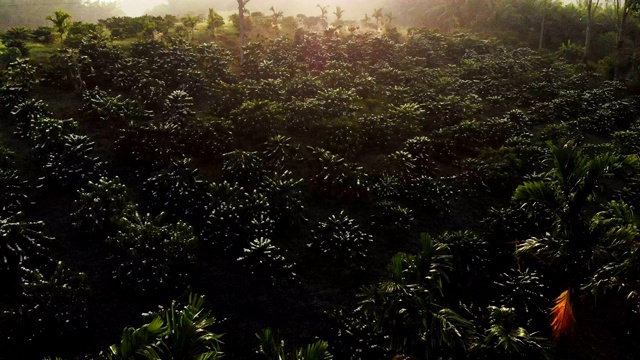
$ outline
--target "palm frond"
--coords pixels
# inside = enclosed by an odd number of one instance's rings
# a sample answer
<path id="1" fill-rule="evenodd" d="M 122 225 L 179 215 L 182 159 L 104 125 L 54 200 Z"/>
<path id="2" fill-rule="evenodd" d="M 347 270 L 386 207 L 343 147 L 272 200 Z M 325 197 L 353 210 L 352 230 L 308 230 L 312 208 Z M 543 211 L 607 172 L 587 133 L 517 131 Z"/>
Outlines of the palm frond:
<path id="1" fill-rule="evenodd" d="M 514 255 L 517 257 L 525 257 L 534 258 L 546 264 L 552 264 L 558 259 L 564 257 L 563 243 L 566 243 L 553 237 L 548 234 L 547 233 L 547 237 L 541 238 L 531 238 L 518 245 Z"/>
<path id="2" fill-rule="evenodd" d="M 520 203 L 529 208 L 530 208 L 535 204 L 542 204 L 553 208 L 557 203 L 557 192 L 551 182 L 538 180 L 536 181 L 531 181 L 525 182 L 516 189 L 512 198 L 513 201 Z"/>
<path id="3" fill-rule="evenodd" d="M 572 331 L 576 321 L 573 312 L 571 297 L 571 288 L 561 293 L 555 301 L 555 305 L 552 309 L 552 320 L 551 324 L 553 332 L 553 336 L 556 340 Z"/>
<path id="4" fill-rule="evenodd" d="M 305 347 L 298 350 L 296 360 L 332 360 L 333 356 L 329 353 L 328 348 L 329 344 L 325 341 L 320 340 L 316 342 L 311 344 L 310 344 Z"/>
<path id="5" fill-rule="evenodd" d="M 449 308 L 443 308 L 433 314 L 431 323 L 428 329 L 428 333 L 432 346 L 436 347 L 444 345 L 451 347 L 459 345 L 466 347 L 475 334 L 475 330 L 473 323 Z M 422 321 L 426 326 L 426 319 Z"/>
<path id="6" fill-rule="evenodd" d="M 121 341 L 119 345 L 112 345 L 109 349 L 111 353 L 107 356 L 112 359 L 129 359 L 137 355 L 149 360 L 161 359 L 155 347 L 155 342 L 158 337 L 165 332 L 166 328 L 164 322 L 160 317 L 156 317 L 149 323 L 137 329 L 130 327 L 124 329 Z"/>

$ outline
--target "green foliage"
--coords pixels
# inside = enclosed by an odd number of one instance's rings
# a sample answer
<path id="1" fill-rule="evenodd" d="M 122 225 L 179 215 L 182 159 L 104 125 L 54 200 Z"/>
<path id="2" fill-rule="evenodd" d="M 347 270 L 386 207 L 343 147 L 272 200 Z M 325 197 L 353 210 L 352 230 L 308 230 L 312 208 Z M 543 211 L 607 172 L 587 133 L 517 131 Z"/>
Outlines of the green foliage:
<path id="1" fill-rule="evenodd" d="M 357 223 L 342 211 L 340 213 L 329 216 L 327 220 L 317 224 L 316 228 L 312 230 L 313 234 L 313 241 L 307 245 L 312 249 L 317 252 L 326 259 L 339 264 L 343 264 L 357 268 L 362 268 L 366 261 L 368 249 L 373 240 L 372 236 L 362 231 Z"/>
<path id="2" fill-rule="evenodd" d="M 455 349 L 465 349 L 474 338 L 474 324 L 443 304 L 444 286 L 448 278 L 447 272 L 451 269 L 451 256 L 447 245 L 438 243 L 425 234 L 421 235 L 421 250 L 415 255 L 400 253 L 394 256 L 388 268 L 387 275 L 380 283 L 363 289 L 358 311 L 371 316 L 374 322 L 374 331 L 384 334 L 388 339 L 388 348 L 397 353 L 428 358 L 432 356 L 442 356 L 444 350 L 446 354 L 452 354 Z"/>
<path id="3" fill-rule="evenodd" d="M 94 144 L 89 138 L 83 135 L 70 134 L 57 139 L 50 139 L 54 143 L 51 151 L 46 153 L 43 166 L 44 172 L 44 176 L 40 178 L 41 185 L 47 187 L 76 189 L 84 185 L 89 181 L 96 180 L 102 176 L 104 172 L 103 168 L 105 164 L 97 157 L 93 156 Z"/>
<path id="4" fill-rule="evenodd" d="M 299 153 L 299 146 L 291 143 L 292 138 L 282 135 L 276 135 L 269 138 L 264 144 L 264 149 L 262 153 L 267 163 L 275 169 L 282 170 L 285 166 L 290 164 L 296 160 L 300 160 L 298 153 Z"/>
<path id="5" fill-rule="evenodd" d="M 63 43 L 65 47 L 72 48 L 80 48 L 85 38 L 89 36 L 96 36 L 98 37 L 103 36 L 103 29 L 100 25 L 92 23 L 78 22 L 74 22 L 69 24 L 66 30 L 67 35 Z"/>
<path id="6" fill-rule="evenodd" d="M 502 358 L 533 359 L 552 359 L 550 351 L 551 345 L 547 339 L 535 335 L 535 333 L 530 333 L 525 329 L 518 326 L 514 309 L 502 307 L 489 306 L 489 328 L 485 331 L 485 336 L 480 347 L 475 349 L 487 357 L 494 356 Z"/>
<path id="7" fill-rule="evenodd" d="M 220 15 L 213 9 L 210 8 L 208 12 L 207 21 L 207 28 L 212 31 L 215 36 L 215 34 L 217 29 L 221 28 L 225 23 L 224 18 Z"/>
<path id="8" fill-rule="evenodd" d="M 70 25 L 68 20 L 72 17 L 68 12 L 60 10 L 55 11 L 53 16 L 50 15 L 45 18 L 52 22 L 54 29 L 60 36 L 60 40 L 62 41 L 64 35 L 67 31 Z"/>
<path id="9" fill-rule="evenodd" d="M 77 135 L 78 125 L 74 120 L 61 120 L 46 118 L 41 118 L 31 122 L 27 135 L 33 146 L 34 153 L 43 163 L 44 176 L 40 180 L 43 187 L 76 188 L 91 180 L 97 180 L 103 172 L 103 164 L 97 157 L 93 156 L 93 149 L 94 143 L 90 141 L 88 137 L 83 135 Z"/>
<path id="10" fill-rule="evenodd" d="M 371 217 L 371 225 L 395 235 L 400 234 L 405 234 L 413 230 L 416 222 L 413 213 L 411 209 L 388 200 L 383 200 L 383 201 L 376 203 L 376 212 Z"/>
<path id="11" fill-rule="evenodd" d="M 34 30 L 32 35 L 33 41 L 42 44 L 49 44 L 53 42 L 53 34 L 52 29 L 48 27 L 40 26 Z"/>
<path id="12" fill-rule="evenodd" d="M 505 307 L 514 309 L 514 314 L 519 321 L 524 323 L 528 326 L 533 324 L 543 318 L 551 304 L 548 296 L 545 296 L 549 291 L 542 276 L 535 271 L 527 268 L 523 270 L 516 270 L 502 274 L 497 284 L 500 288 L 500 304 Z M 544 325 L 547 325 L 545 320 Z"/>
<path id="13" fill-rule="evenodd" d="M 44 242 L 50 240 L 44 233 L 44 223 L 40 222 L 31 222 L 23 220 L 23 216 L 20 212 L 14 215 L 0 218 L 0 258 L 2 261 L 0 271 L 4 274 L 2 278 L 11 279 L 19 278 L 22 267 L 38 263 L 45 255 L 46 250 Z M 16 285 L 9 282 L 10 287 Z M 6 295 L 10 295 L 9 291 Z"/>
<path id="14" fill-rule="evenodd" d="M 72 119 L 62 120 L 45 117 L 32 121 L 25 136 L 33 143 L 33 151 L 38 158 L 45 159 L 50 153 L 61 152 L 64 148 L 63 138 L 73 135 L 79 130 L 79 126 L 78 122 Z"/>
<path id="15" fill-rule="evenodd" d="M 150 118 L 150 113 L 145 110 L 138 102 L 130 99 L 124 99 L 119 95 L 113 97 L 104 91 L 96 89 L 83 92 L 83 99 L 85 103 L 82 110 L 88 117 L 97 119 L 108 122 L 113 126 L 126 124 L 130 122 L 141 122 Z"/>
<path id="16" fill-rule="evenodd" d="M 25 356 L 36 358 L 42 357 L 47 352 L 64 352 L 70 347 L 78 346 L 77 341 L 86 341 L 88 327 L 90 316 L 86 299 L 87 287 L 85 280 L 85 274 L 72 271 L 61 262 L 57 262 L 36 270 L 23 267 L 20 282 L 21 293 L 15 304 L 0 315 L 0 323 L 6 331 L 0 343 L 5 351 L 18 351 Z"/>
<path id="17" fill-rule="evenodd" d="M 329 346 L 326 341 L 319 340 L 315 342 L 299 348 L 289 346 L 275 334 L 271 329 L 267 328 L 256 334 L 260 344 L 259 352 L 266 360 L 332 360 L 333 356 L 328 350 Z"/>
<path id="18" fill-rule="evenodd" d="M 182 219 L 191 222 L 201 219 L 211 202 L 211 197 L 208 184 L 199 178 L 197 170 L 193 168 L 189 160 L 185 160 L 172 163 L 165 169 L 153 175 L 143 183 L 142 192 L 146 199 L 146 204 L 148 209 L 154 212 L 163 212 L 167 214 L 170 219 Z"/>
<path id="19" fill-rule="evenodd" d="M 343 158 L 328 151 L 321 148 L 310 148 L 314 162 L 315 174 L 311 180 L 317 193 L 340 199 L 354 199 L 366 197 L 369 189 L 364 172 L 362 167 L 356 164 L 349 163 Z"/>
<path id="20" fill-rule="evenodd" d="M 26 192 L 27 184 L 19 175 L 17 171 L 13 170 L 4 170 L 0 165 L 0 188 L 5 189 L 0 195 L 0 216 L 9 216 L 14 215 L 21 211 L 27 203 L 28 199 Z"/>
<path id="21" fill-rule="evenodd" d="M 124 329 L 120 343 L 110 346 L 109 350 L 101 354 L 110 360 L 122 360 L 134 358 L 153 359 L 160 359 L 160 353 L 174 359 L 189 359 L 212 360 L 221 358 L 223 354 L 220 349 L 222 335 L 211 332 L 210 327 L 216 324 L 216 320 L 208 311 L 204 310 L 204 297 L 190 294 L 187 303 L 183 308 L 179 308 L 176 301 L 172 302 L 170 308 L 151 314 L 152 320 L 139 328 L 129 327 Z"/>
<path id="22" fill-rule="evenodd" d="M 47 70 L 45 77 L 45 82 L 60 88 L 72 88 L 77 91 L 81 91 L 85 89 L 86 83 L 83 76 L 90 76 L 92 72 L 90 59 L 86 56 L 80 55 L 79 49 L 64 49 L 51 56 L 51 65 Z"/>
<path id="23" fill-rule="evenodd" d="M 13 27 L 0 34 L 0 41 L 8 48 L 13 48 L 18 49 L 22 57 L 29 57 L 29 50 L 26 46 L 26 42 L 30 41 L 32 39 L 33 33 L 30 28 L 22 27 Z"/>
<path id="24" fill-rule="evenodd" d="M 187 92 L 180 90 L 176 90 L 169 94 L 164 101 L 163 106 L 163 117 L 165 122 L 183 127 L 194 118 L 195 112 L 193 109 L 193 99 Z"/>
<path id="25" fill-rule="evenodd" d="M 223 178 L 227 181 L 251 188 L 261 183 L 264 173 L 264 161 L 258 156 L 257 152 L 245 151 L 241 150 L 237 150 L 224 155 L 223 169 Z"/>
<path id="26" fill-rule="evenodd" d="M 268 201 L 267 209 L 270 217 L 272 217 L 278 229 L 294 228 L 305 220 L 303 213 L 304 208 L 303 195 L 303 180 L 294 178 L 290 171 L 286 170 L 281 173 L 275 173 L 272 175 L 265 176 L 261 189 L 262 192 Z"/>
<path id="27" fill-rule="evenodd" d="M 27 92 L 32 90 L 38 82 L 39 80 L 38 76 L 36 72 L 36 67 L 31 64 L 29 58 L 19 58 L 9 64 L 5 74 L 7 87 L 14 88 Z"/>
<path id="28" fill-rule="evenodd" d="M 74 220 L 73 225 L 80 230 L 87 233 L 95 235 L 100 234 L 111 234 L 116 230 L 115 225 L 115 221 L 134 209 L 128 189 L 117 177 L 112 179 L 104 178 L 100 178 L 96 183 L 89 181 L 86 190 L 85 188 L 78 190 L 79 198 L 76 204 L 80 206 L 72 215 Z"/>
<path id="29" fill-rule="evenodd" d="M 640 284 L 640 280 L 633 270 L 639 261 L 638 244 L 638 219 L 634 212 L 634 208 L 622 202 L 611 201 L 598 213 L 591 219 L 591 229 L 603 234 L 603 241 L 595 251 L 598 256 L 598 267 L 582 288 L 599 297 L 608 294 L 617 294 L 628 302 L 632 311 L 637 314 L 640 309 L 638 305 L 638 292 Z"/>
<path id="30" fill-rule="evenodd" d="M 139 36 L 143 36 L 147 38 L 151 38 L 154 32 L 162 33 L 166 33 L 175 25 L 169 18 L 157 16 L 144 15 L 139 17 L 112 17 L 99 20 L 100 24 L 110 31 L 110 35 L 117 39 L 123 39 L 134 38 Z"/>
<path id="31" fill-rule="evenodd" d="M 106 243 L 113 244 L 123 254 L 112 259 L 116 268 L 113 273 L 115 279 L 128 286 L 133 286 L 139 291 L 145 292 L 169 288 L 179 283 L 186 275 L 189 266 L 194 260 L 197 240 L 192 227 L 185 222 L 165 223 L 162 214 L 158 216 L 142 215 L 135 211 L 124 215 L 116 221 L 118 228 L 117 234 L 108 238 Z"/>
<path id="32" fill-rule="evenodd" d="M 236 110 L 230 114 L 234 128 L 234 133 L 247 138 L 248 140 L 261 142 L 281 132 L 283 128 L 285 111 L 284 107 L 280 103 L 269 101 L 250 101 L 244 103 Z"/>
<path id="33" fill-rule="evenodd" d="M 33 123 L 40 119 L 48 117 L 50 113 L 48 109 L 48 105 L 41 100 L 31 99 L 17 103 L 10 111 L 11 117 L 16 124 L 17 134 L 21 136 L 25 136 Z"/>
<path id="34" fill-rule="evenodd" d="M 24 42 L 28 41 L 32 38 L 33 34 L 30 28 L 24 27 L 13 27 L 1 33 L 0 39 L 6 47 L 11 47 L 11 43 L 14 41 L 20 41 Z"/>
<path id="35" fill-rule="evenodd" d="M 292 271 L 293 264 L 289 263 L 282 254 L 281 250 L 272 244 L 271 240 L 266 238 L 256 238 L 250 242 L 248 247 L 243 249 L 243 255 L 237 259 L 249 273 L 252 276 L 259 280 L 268 282 L 274 286 L 282 282 L 292 281 L 296 275 Z"/>

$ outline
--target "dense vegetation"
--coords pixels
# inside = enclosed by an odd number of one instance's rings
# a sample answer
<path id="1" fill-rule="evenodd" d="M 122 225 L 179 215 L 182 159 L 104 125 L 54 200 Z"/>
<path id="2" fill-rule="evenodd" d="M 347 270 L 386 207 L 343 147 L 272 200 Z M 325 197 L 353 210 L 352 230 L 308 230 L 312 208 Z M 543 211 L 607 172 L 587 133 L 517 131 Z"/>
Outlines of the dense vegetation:
<path id="1" fill-rule="evenodd" d="M 163 16 L 105 18 L 99 24 L 72 22 L 65 11 L 51 12 L 46 42 L 44 29 L 13 28 L 2 35 L 0 108 L 0 359 L 40 359 L 49 356 L 71 359 L 401 359 L 633 359 L 638 352 L 640 297 L 639 218 L 634 212 L 640 205 L 640 115 L 630 43 L 601 56 L 571 57 L 568 53 L 531 50 L 526 37 L 505 26 L 500 39 L 461 30 L 442 32 L 419 28 L 404 30 L 374 21 L 368 31 L 301 17 L 289 22 L 274 8 L 273 15 L 253 14 L 244 19 L 248 42 L 238 57 L 239 15 L 226 22 L 212 9 L 207 18 Z M 47 50 L 29 58 L 39 40 Z M 613 66 L 604 72 L 598 62 Z"/>

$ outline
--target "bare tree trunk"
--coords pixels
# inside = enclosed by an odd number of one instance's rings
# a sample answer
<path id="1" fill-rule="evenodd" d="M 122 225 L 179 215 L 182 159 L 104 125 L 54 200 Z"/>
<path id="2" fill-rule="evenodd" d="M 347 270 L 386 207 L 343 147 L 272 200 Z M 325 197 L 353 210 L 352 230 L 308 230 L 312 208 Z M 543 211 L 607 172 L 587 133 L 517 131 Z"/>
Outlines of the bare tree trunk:
<path id="1" fill-rule="evenodd" d="M 539 41 L 538 48 L 539 51 L 543 49 L 545 25 L 546 17 L 546 8 L 543 13 L 541 24 Z"/>
<path id="2" fill-rule="evenodd" d="M 622 76 L 621 71 L 622 73 L 623 62 L 625 62 L 624 49 L 624 38 L 623 40 L 627 20 L 629 12 L 626 3 L 621 10 L 622 11 L 621 20 L 619 24 L 617 38 L 617 63 L 615 67 L 614 78 L 618 79 Z"/>
<path id="3" fill-rule="evenodd" d="M 245 1 L 243 0 L 237 0 L 238 2 L 239 27 L 240 49 L 240 63 L 242 66 L 244 58 L 243 50 L 245 43 L 244 44 L 245 39 L 244 18 L 244 13 Z"/>
<path id="4" fill-rule="evenodd" d="M 591 42 L 591 25 L 592 27 L 591 18 L 591 14 L 589 14 L 589 19 L 588 17 L 587 23 L 585 39 L 585 46 L 583 58 L 583 63 L 585 63 L 586 64 L 590 54 Z"/>
<path id="5" fill-rule="evenodd" d="M 596 0 L 595 5 L 593 0 L 588 0 L 587 5 L 587 25 L 585 33 L 585 46 L 583 58 L 583 63 L 586 64 L 591 54 L 591 33 L 593 25 L 593 19 L 594 13 L 597 9 L 599 5 L 600 0 Z"/>

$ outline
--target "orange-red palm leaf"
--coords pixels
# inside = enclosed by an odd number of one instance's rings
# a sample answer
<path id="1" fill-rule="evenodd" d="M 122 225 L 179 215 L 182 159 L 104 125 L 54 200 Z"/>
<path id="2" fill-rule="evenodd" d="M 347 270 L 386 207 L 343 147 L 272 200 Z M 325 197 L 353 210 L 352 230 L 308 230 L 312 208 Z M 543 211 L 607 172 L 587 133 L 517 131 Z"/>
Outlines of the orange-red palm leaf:
<path id="1" fill-rule="evenodd" d="M 552 309 L 552 320 L 551 325 L 553 329 L 553 336 L 556 340 L 563 335 L 569 333 L 573 328 L 576 321 L 573 313 L 570 290 L 566 290 L 561 293 L 555 301 L 555 305 Z"/>

